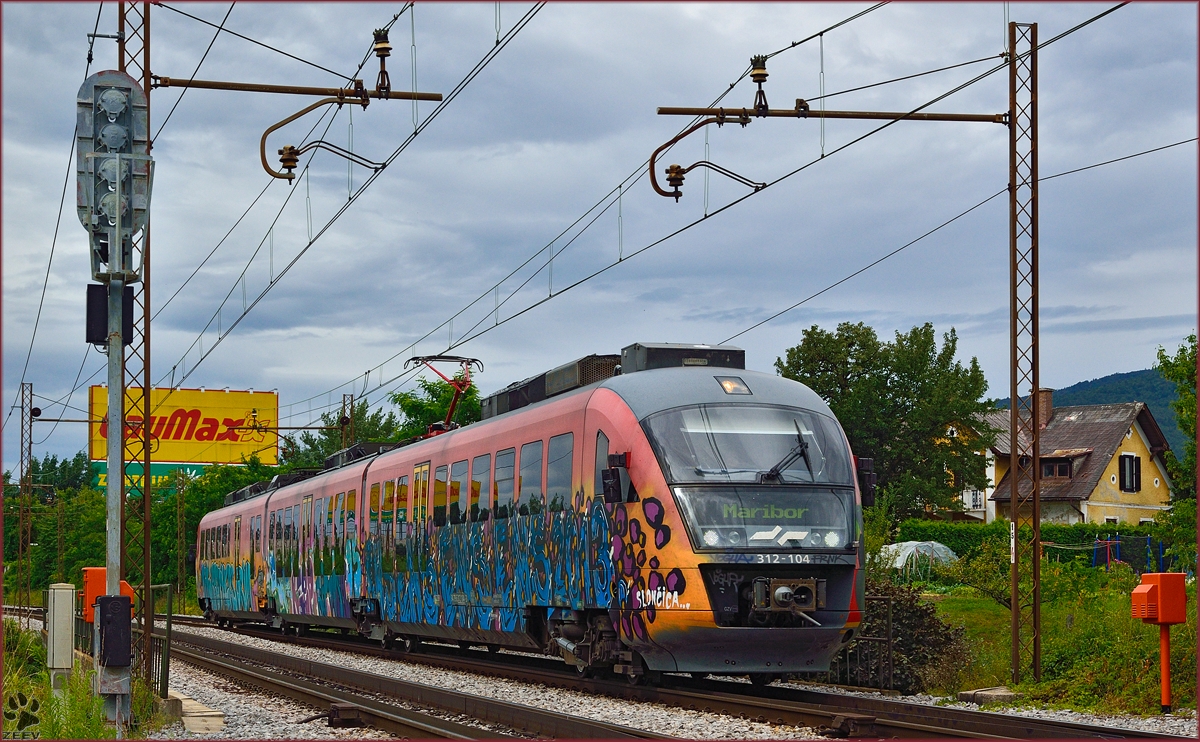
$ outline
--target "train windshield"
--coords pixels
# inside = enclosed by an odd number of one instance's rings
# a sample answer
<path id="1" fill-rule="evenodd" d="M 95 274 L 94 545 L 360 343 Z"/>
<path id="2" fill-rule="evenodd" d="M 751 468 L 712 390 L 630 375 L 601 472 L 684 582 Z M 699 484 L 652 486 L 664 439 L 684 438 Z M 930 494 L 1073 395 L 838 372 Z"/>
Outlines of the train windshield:
<path id="1" fill-rule="evenodd" d="M 643 424 L 669 483 L 730 483 L 827 484 L 853 486 L 849 452 L 839 427 L 832 419 L 811 411 L 787 407 L 740 405 L 700 405 L 669 410 L 648 417 Z"/>
<path id="2" fill-rule="evenodd" d="M 697 551 L 748 549 L 756 551 L 801 548 L 844 549 L 852 542 L 854 493 L 848 489 L 743 485 L 711 487 L 674 487 L 673 492 L 691 536 L 693 544 Z"/>

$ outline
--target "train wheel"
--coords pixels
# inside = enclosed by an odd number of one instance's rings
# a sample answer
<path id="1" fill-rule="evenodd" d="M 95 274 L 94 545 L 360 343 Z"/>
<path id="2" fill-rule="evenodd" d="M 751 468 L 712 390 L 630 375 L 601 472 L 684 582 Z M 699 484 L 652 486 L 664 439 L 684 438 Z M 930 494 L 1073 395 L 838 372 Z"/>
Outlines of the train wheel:
<path id="1" fill-rule="evenodd" d="M 500 651 L 500 646 L 495 644 L 488 644 L 487 647 L 487 651 L 491 654 L 498 654 Z"/>
<path id="2" fill-rule="evenodd" d="M 389 632 L 387 632 L 381 640 L 381 645 L 384 650 L 392 650 L 395 645 L 395 635 Z"/>
<path id="3" fill-rule="evenodd" d="M 708 673 L 698 672 L 690 672 L 690 677 L 695 680 L 703 680 L 708 677 Z"/>
<path id="4" fill-rule="evenodd" d="M 406 652 L 412 653 L 416 653 L 420 651 L 420 646 L 421 640 L 417 637 L 405 637 L 403 640 L 403 647 Z"/>
<path id="5" fill-rule="evenodd" d="M 576 665 L 577 675 L 582 678 L 591 678 L 595 676 L 594 668 L 588 665 L 581 665 Z"/>
<path id="6" fill-rule="evenodd" d="M 776 675 L 768 673 L 750 673 L 749 678 L 751 683 L 756 686 L 765 686 L 771 684 L 777 679 Z"/>

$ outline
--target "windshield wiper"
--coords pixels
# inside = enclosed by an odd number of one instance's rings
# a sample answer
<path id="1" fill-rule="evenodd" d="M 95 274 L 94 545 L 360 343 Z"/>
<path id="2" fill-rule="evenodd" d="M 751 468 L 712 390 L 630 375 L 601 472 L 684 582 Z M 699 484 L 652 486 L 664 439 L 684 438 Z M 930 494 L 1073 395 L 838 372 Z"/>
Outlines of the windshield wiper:
<path id="1" fill-rule="evenodd" d="M 758 469 L 735 468 L 731 469 L 727 468 L 709 468 L 696 466 L 694 469 L 697 474 L 704 475 L 736 474 L 741 473 L 759 473 Z"/>
<path id="2" fill-rule="evenodd" d="M 799 427 L 798 421 L 793 420 L 796 429 L 798 444 L 792 448 L 784 458 L 769 470 L 760 474 L 760 483 L 773 480 L 782 482 L 782 472 L 797 460 L 802 458 L 810 474 L 810 479 L 816 481 L 808 451 L 809 443 L 803 439 L 803 435 Z"/>

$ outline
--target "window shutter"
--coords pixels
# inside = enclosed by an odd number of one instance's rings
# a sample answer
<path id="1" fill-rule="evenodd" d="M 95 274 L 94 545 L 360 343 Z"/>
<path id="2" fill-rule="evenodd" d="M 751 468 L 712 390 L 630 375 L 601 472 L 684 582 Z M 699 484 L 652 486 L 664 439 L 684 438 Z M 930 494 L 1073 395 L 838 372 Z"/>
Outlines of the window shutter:
<path id="1" fill-rule="evenodd" d="M 1135 492 L 1140 491 L 1141 487 L 1141 458 L 1139 456 L 1133 458 L 1133 485 L 1132 490 Z"/>
<path id="2" fill-rule="evenodd" d="M 1119 460 L 1119 489 L 1124 492 L 1129 490 L 1127 461 L 1128 457 L 1122 455 Z"/>

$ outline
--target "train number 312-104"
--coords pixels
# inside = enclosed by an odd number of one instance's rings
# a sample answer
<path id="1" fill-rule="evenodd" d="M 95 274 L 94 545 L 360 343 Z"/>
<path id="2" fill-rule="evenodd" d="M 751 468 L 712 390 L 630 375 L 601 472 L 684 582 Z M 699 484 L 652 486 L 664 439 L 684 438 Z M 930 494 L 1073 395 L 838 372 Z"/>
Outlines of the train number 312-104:
<path id="1" fill-rule="evenodd" d="M 774 564 L 779 563 L 802 564 L 810 564 L 812 560 L 810 554 L 756 554 L 756 562 L 761 564 L 766 563 Z"/>

